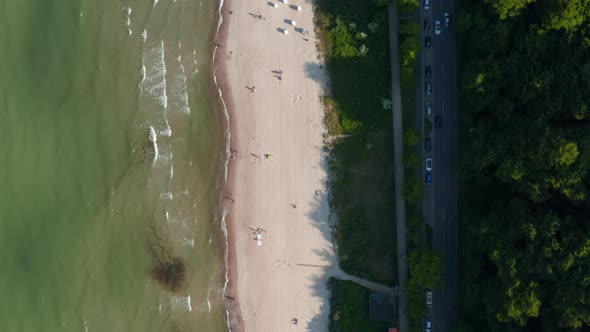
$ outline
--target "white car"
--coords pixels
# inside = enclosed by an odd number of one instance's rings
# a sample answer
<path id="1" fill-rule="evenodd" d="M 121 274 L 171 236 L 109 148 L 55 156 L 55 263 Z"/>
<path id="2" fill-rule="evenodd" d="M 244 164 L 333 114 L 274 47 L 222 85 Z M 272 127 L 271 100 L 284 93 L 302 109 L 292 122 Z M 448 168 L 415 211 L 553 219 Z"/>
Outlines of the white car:
<path id="1" fill-rule="evenodd" d="M 441 33 L 441 22 L 440 20 L 436 20 L 435 23 L 435 35 L 440 35 Z"/>
<path id="2" fill-rule="evenodd" d="M 425 163 L 426 165 L 426 171 L 431 171 L 432 169 L 432 160 L 431 158 L 427 158 Z"/>
<path id="3" fill-rule="evenodd" d="M 427 306 L 431 306 L 433 302 L 433 295 L 432 291 L 426 291 L 426 302 Z"/>
<path id="4" fill-rule="evenodd" d="M 424 0 L 424 10 L 429 10 L 430 0 Z"/>
<path id="5" fill-rule="evenodd" d="M 448 27 L 450 24 L 450 15 L 447 11 L 446 13 L 445 11 L 444 16 L 445 27 Z"/>

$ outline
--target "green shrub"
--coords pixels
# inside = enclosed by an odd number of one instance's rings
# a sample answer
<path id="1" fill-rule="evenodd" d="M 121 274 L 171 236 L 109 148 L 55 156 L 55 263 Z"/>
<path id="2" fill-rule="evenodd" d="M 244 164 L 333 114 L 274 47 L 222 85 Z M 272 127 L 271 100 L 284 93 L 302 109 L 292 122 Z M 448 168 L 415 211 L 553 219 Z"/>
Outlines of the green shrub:
<path id="1" fill-rule="evenodd" d="M 367 247 L 369 239 L 368 231 L 366 221 L 365 210 L 359 206 L 353 208 L 349 208 L 342 212 L 339 221 L 337 232 L 338 248 L 340 259 L 340 265 L 343 270 L 349 273 L 363 277 L 367 276 L 366 268 L 367 256 Z"/>

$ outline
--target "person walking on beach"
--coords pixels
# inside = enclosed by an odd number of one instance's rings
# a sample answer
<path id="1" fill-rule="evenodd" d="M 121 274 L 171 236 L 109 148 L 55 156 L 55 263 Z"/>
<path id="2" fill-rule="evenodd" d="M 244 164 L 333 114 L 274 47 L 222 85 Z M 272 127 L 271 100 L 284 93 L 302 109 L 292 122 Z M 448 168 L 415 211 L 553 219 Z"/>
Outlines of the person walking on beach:
<path id="1" fill-rule="evenodd" d="M 296 204 L 291 204 L 292 208 L 295 209 L 296 208 Z"/>
<path id="2" fill-rule="evenodd" d="M 298 319 L 296 318 L 292 318 L 291 321 L 294 325 L 297 325 L 298 323 Z"/>

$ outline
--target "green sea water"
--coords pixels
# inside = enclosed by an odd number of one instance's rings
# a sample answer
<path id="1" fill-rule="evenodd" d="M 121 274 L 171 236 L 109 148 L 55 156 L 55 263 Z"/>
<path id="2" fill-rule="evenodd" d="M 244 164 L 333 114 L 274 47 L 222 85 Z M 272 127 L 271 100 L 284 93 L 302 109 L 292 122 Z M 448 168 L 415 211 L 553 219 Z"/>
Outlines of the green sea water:
<path id="1" fill-rule="evenodd" d="M 223 303 L 224 269 L 223 260 L 224 239 L 221 233 L 217 203 L 221 161 L 221 120 L 215 109 L 211 80 L 211 48 L 217 7 L 216 0 L 2 0 L 0 4 L 0 218 L 0 329 L 7 332 L 132 331 L 226 331 Z"/>

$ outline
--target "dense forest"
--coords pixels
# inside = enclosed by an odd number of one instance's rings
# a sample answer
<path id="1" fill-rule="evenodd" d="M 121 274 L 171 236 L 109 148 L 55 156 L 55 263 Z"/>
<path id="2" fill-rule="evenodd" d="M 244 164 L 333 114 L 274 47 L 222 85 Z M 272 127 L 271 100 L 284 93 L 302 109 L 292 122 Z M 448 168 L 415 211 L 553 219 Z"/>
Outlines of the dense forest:
<path id="1" fill-rule="evenodd" d="M 459 37 L 460 142 L 461 229 L 460 240 L 460 319 L 463 331 L 589 331 L 590 319 L 590 148 L 590 0 L 459 0 L 456 23 Z"/>

